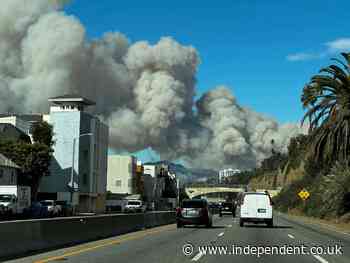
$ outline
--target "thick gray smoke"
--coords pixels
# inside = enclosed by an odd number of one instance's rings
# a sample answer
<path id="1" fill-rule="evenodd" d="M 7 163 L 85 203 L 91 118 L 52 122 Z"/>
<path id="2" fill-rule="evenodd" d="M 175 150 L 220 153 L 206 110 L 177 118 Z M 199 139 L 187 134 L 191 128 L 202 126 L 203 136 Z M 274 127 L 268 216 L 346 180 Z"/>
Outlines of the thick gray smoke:
<path id="1" fill-rule="evenodd" d="M 0 14 L 0 112 L 48 112 L 48 98 L 68 93 L 79 93 L 97 102 L 94 112 L 102 117 L 110 126 L 110 146 L 118 150 L 135 151 L 150 147 L 161 153 L 164 158 L 186 160 L 191 166 L 217 168 L 226 166 L 245 168 L 254 166 L 271 153 L 271 140 L 275 140 L 275 147 L 282 151 L 286 150 L 289 139 L 302 131 L 296 125 L 288 124 L 280 126 L 276 121 L 239 105 L 227 87 L 217 87 L 206 93 L 196 103 L 194 100 L 197 68 L 200 62 L 199 56 L 195 48 L 181 45 L 170 37 L 161 38 L 158 43 L 152 45 L 145 41 L 132 43 L 121 33 L 107 32 L 101 39 L 87 40 L 84 27 L 75 17 L 69 16 L 61 11 L 64 0 L 34 0 L 30 1 L 16 0 L 2 0 Z"/>

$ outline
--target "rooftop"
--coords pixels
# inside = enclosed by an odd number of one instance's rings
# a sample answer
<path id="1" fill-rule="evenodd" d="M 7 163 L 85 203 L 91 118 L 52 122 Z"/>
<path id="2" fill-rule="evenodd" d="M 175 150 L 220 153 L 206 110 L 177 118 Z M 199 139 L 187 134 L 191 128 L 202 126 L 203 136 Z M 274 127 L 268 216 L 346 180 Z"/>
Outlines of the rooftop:
<path id="1" fill-rule="evenodd" d="M 93 101 L 83 97 L 77 94 L 66 94 L 61 96 L 49 98 L 48 101 L 52 102 L 56 104 L 74 103 L 85 105 L 93 105 L 97 104 Z"/>
<path id="2" fill-rule="evenodd" d="M 24 121 L 31 122 L 38 122 L 42 121 L 43 117 L 43 115 L 39 113 L 23 114 L 10 113 L 4 114 L 6 113 L 0 113 L 0 118 L 15 117 L 20 119 Z"/>
<path id="3" fill-rule="evenodd" d="M 6 157 L 2 154 L 0 152 L 0 166 L 10 167 L 12 168 L 16 168 L 18 169 L 21 168 L 12 161 Z"/>

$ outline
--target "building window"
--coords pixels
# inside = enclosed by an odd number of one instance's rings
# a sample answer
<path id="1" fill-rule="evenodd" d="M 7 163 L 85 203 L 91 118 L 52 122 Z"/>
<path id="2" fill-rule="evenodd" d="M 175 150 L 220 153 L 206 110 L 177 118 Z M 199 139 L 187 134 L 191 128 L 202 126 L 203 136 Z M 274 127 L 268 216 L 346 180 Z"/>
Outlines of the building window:
<path id="1" fill-rule="evenodd" d="M 15 184 L 15 174 L 13 170 L 11 173 L 11 184 Z"/>
<path id="2" fill-rule="evenodd" d="M 122 185 L 122 180 L 116 180 L 116 184 L 115 182 L 116 186 L 117 187 L 121 187 Z"/>
<path id="3" fill-rule="evenodd" d="M 87 182 L 88 178 L 86 173 L 84 173 L 83 176 L 83 185 L 87 185 Z"/>
<path id="4" fill-rule="evenodd" d="M 96 165 L 95 163 L 96 169 L 99 169 L 99 155 L 100 157 L 99 151 L 99 147 L 98 149 L 97 144 L 95 144 L 95 151 Z"/>

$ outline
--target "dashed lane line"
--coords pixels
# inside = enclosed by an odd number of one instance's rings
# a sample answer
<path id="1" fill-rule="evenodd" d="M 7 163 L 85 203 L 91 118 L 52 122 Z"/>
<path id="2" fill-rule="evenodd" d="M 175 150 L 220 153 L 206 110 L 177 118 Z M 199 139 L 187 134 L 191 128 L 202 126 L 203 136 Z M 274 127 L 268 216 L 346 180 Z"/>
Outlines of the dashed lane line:
<path id="1" fill-rule="evenodd" d="M 191 261 L 198 261 L 204 254 L 201 252 L 200 252 L 195 256 L 193 257 Z"/>
<path id="2" fill-rule="evenodd" d="M 313 255 L 319 262 L 323 263 L 327 263 L 329 262 L 320 256 L 318 255 Z"/>

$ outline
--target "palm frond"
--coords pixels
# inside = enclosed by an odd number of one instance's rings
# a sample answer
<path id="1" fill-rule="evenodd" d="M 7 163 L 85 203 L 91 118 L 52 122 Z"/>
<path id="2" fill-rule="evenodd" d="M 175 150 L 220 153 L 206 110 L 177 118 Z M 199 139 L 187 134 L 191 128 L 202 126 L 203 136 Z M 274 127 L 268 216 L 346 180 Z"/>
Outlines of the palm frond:
<path id="1" fill-rule="evenodd" d="M 350 61 L 350 55 L 347 53 L 342 53 L 345 62 L 337 58 L 333 59 L 338 65 L 331 65 L 320 70 L 320 73 L 312 77 L 309 83 L 304 87 L 301 99 L 304 109 L 308 109 L 301 120 L 302 125 L 307 119 L 309 122 L 309 132 L 311 140 L 309 146 L 310 152 L 315 160 L 328 163 L 347 160 L 350 153 Z"/>

